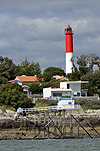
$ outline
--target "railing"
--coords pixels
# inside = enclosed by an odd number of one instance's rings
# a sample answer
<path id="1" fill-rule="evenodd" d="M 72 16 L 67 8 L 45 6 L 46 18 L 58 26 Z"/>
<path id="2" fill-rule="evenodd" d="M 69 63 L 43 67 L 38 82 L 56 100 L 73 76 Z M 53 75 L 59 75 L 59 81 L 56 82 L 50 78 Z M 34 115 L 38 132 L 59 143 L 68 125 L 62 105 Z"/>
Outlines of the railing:
<path id="1" fill-rule="evenodd" d="M 85 113 L 84 112 L 81 106 L 79 105 L 61 105 L 59 106 L 51 106 L 43 107 L 29 108 L 20 108 L 20 111 L 18 108 L 17 112 L 20 113 L 32 113 L 36 112 L 49 111 L 53 111 L 56 110 L 54 111 L 59 110 L 65 110 L 70 114 L 74 115 L 81 114 L 81 115 Z"/>

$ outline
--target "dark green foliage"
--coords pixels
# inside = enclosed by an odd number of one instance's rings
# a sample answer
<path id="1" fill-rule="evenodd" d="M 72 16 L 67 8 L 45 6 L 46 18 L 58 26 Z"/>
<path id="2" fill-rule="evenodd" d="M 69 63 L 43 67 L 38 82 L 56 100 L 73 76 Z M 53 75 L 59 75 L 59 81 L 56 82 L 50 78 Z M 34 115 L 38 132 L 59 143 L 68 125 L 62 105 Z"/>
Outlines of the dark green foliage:
<path id="1" fill-rule="evenodd" d="M 92 100 L 82 99 L 78 99 L 80 100 L 75 100 L 75 104 L 79 104 L 83 107 L 81 108 L 88 109 L 100 109 L 100 100 Z"/>
<path id="2" fill-rule="evenodd" d="M 62 76 L 63 75 L 64 77 L 65 74 L 63 69 L 56 67 L 49 67 L 45 69 L 43 74 L 43 78 L 45 82 L 46 82 L 50 81 L 53 76 L 54 75 L 58 75 Z"/>
<path id="3" fill-rule="evenodd" d="M 93 72 L 93 69 L 94 65 L 97 65 L 99 69 L 100 67 L 100 58 L 94 54 L 91 54 L 87 56 L 86 55 L 82 55 L 79 57 L 77 57 L 77 61 L 76 62 L 78 66 L 76 66 L 75 61 L 75 55 L 72 59 L 73 66 L 73 70 L 72 74 L 68 74 L 67 77 L 68 77 L 70 81 L 76 81 L 81 79 L 81 77 L 89 73 Z"/>
<path id="4" fill-rule="evenodd" d="M 40 88 L 42 93 L 43 89 L 44 88 L 50 87 L 53 88 L 55 87 L 58 88 L 60 87 L 60 83 L 61 81 L 56 79 L 52 79 L 48 82 L 45 82 L 41 83 L 41 84 Z"/>
<path id="5" fill-rule="evenodd" d="M 72 74 L 68 74 L 67 77 L 68 77 L 69 81 L 79 81 L 80 79 L 80 72 L 78 71 L 74 71 L 76 72 L 72 72 Z"/>
<path id="6" fill-rule="evenodd" d="M 0 76 L 0 85 L 3 84 L 4 84 L 8 83 L 8 79 L 3 76 Z"/>
<path id="7" fill-rule="evenodd" d="M 8 83 L 7 82 L 7 81 L 15 78 L 18 72 L 18 68 L 17 67 L 13 62 L 12 60 L 7 57 L 4 57 L 4 59 L 1 55 L 0 58 L 0 84 Z"/>
<path id="8" fill-rule="evenodd" d="M 8 105 L 16 109 L 19 107 L 23 107 L 21 108 L 28 107 L 26 108 L 30 107 L 34 107 L 33 106 L 31 99 L 27 98 L 27 96 L 23 93 L 22 88 L 20 85 L 16 84 L 11 83 L 13 84 L 9 84 L 1 85 L 0 88 L 0 105 Z"/>
<path id="9" fill-rule="evenodd" d="M 61 98 L 71 98 L 71 96 L 61 96 Z"/>
<path id="10" fill-rule="evenodd" d="M 81 77 L 81 80 L 88 81 L 90 82 L 86 85 L 85 86 L 84 88 L 86 88 L 87 86 L 88 90 L 88 95 L 99 94 L 100 96 L 100 70 L 95 70 L 94 72 L 90 72 Z"/>
<path id="11" fill-rule="evenodd" d="M 40 66 L 38 62 L 34 63 L 33 61 L 31 62 L 28 61 L 27 56 L 24 61 L 21 61 L 21 65 L 18 65 L 19 72 L 18 73 L 19 76 L 23 75 L 32 76 L 37 75 L 37 76 L 41 74 L 41 71 Z"/>
<path id="12" fill-rule="evenodd" d="M 35 102 L 35 107 L 40 107 L 49 106 L 53 106 L 57 105 L 58 100 L 57 102 L 57 100 L 45 99 L 40 99 Z"/>
<path id="13" fill-rule="evenodd" d="M 43 92 L 43 88 L 49 88 L 47 87 L 55 88 L 53 87 L 59 88 L 60 86 L 60 80 L 52 79 L 48 82 L 44 82 L 40 84 L 42 85 L 37 84 L 33 84 L 27 85 L 30 87 L 29 90 L 32 94 L 42 94 Z"/>
<path id="14" fill-rule="evenodd" d="M 29 87 L 29 91 L 33 94 L 37 94 L 41 93 L 41 89 L 39 84 L 30 84 Z"/>

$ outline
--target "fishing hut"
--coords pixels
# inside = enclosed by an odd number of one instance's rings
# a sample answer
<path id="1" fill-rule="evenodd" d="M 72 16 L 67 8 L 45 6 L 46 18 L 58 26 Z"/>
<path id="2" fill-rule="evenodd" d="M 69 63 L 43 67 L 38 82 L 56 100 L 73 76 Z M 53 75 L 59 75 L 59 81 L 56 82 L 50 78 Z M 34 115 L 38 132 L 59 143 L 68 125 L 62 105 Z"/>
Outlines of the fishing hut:
<path id="1" fill-rule="evenodd" d="M 91 139 L 92 137 L 88 131 L 80 124 L 79 120 L 79 116 L 83 116 L 84 112 L 82 108 L 79 104 L 74 104 L 74 99 L 72 98 L 60 98 L 57 105 L 57 106 L 38 107 L 34 108 L 18 108 L 15 118 L 17 119 L 21 117 L 19 116 L 24 116 L 26 117 L 26 130 L 28 130 L 28 124 L 29 120 L 32 121 L 32 126 L 30 123 L 29 129 L 31 129 L 35 132 L 34 133 L 33 139 L 37 139 L 52 138 L 77 138 L 81 137 L 78 135 L 80 134 L 79 127 L 81 127 L 87 134 Z M 77 133 L 78 134 L 74 135 L 73 128 L 73 124 L 77 124 Z M 99 135 L 100 135 L 92 126 L 92 125 L 88 123 L 88 120 L 87 122 L 95 131 Z"/>

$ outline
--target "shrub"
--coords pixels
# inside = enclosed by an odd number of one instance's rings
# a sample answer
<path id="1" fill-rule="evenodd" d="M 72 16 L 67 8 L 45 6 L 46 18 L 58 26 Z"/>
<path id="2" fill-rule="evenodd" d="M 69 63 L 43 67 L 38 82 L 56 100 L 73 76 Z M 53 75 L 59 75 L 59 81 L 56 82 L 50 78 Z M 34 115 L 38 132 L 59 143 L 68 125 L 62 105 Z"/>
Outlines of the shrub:
<path id="1" fill-rule="evenodd" d="M 24 107 L 28 108 L 29 107 L 33 107 L 33 104 L 31 99 L 27 98 L 27 95 L 24 94 L 22 90 L 22 87 L 20 85 L 16 84 L 4 84 L 6 85 L 1 85 L 0 90 L 0 104 L 3 105 L 8 105 L 16 109 L 19 107 L 25 108 Z"/>
<path id="2" fill-rule="evenodd" d="M 35 107 L 39 107 L 52 106 L 57 105 L 57 100 L 45 99 L 40 99 L 35 102 Z"/>

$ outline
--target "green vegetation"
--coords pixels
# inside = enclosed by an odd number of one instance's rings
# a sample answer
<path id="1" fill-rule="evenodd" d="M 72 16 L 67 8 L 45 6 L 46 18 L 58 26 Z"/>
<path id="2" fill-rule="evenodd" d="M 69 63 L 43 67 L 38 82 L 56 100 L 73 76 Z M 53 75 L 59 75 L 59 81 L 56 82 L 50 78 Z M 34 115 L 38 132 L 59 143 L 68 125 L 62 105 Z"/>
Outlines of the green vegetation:
<path id="1" fill-rule="evenodd" d="M 91 54 L 87 56 L 86 55 L 82 55 L 79 57 L 77 57 L 77 59 L 75 57 L 72 58 L 73 68 L 73 70 L 72 74 L 68 74 L 67 77 L 67 79 L 68 77 L 70 81 L 76 81 L 80 80 L 85 81 L 89 81 L 89 83 L 81 86 L 83 87 L 81 88 L 88 89 L 88 95 L 90 96 L 95 94 L 99 94 L 100 95 L 100 58 L 94 54 Z M 93 71 L 93 67 L 96 66 L 99 70 L 97 70 Z M 78 60 L 76 62 L 76 63 L 75 65 L 75 60 Z"/>
<path id="2" fill-rule="evenodd" d="M 40 66 L 38 62 L 34 63 L 33 61 L 31 62 L 29 62 L 27 58 L 26 56 L 24 61 L 21 61 L 21 65 L 18 65 L 18 74 L 19 76 L 23 75 L 32 76 L 37 75 L 37 76 L 41 74 L 41 71 Z"/>
<path id="3" fill-rule="evenodd" d="M 61 98 L 71 98 L 71 96 L 61 96 Z"/>
<path id="4" fill-rule="evenodd" d="M 29 107 L 33 107 L 33 103 L 32 103 L 31 99 L 27 98 L 27 96 L 23 93 L 22 88 L 20 85 L 16 84 L 15 84 L 11 83 L 13 84 L 9 84 L 1 85 L 0 88 L 0 105 L 6 105 L 12 107 L 16 109 L 19 107 L 27 108 Z"/>
<path id="5" fill-rule="evenodd" d="M 4 57 L 4 59 L 1 55 L 0 58 L 0 85 L 3 84 L 7 83 L 8 80 L 14 79 L 18 72 L 18 68 L 17 67 L 13 62 L 12 60 L 7 57 Z"/>
<path id="6" fill-rule="evenodd" d="M 28 84 L 29 88 L 30 86 L 29 91 L 31 91 L 32 94 L 42 94 L 43 92 L 43 88 L 49 88 L 47 87 L 55 88 L 53 87 L 59 88 L 61 80 L 52 79 L 48 82 L 42 82 L 41 85 L 37 84 Z"/>
<path id="7" fill-rule="evenodd" d="M 43 73 L 43 78 L 45 82 L 48 82 L 52 79 L 53 75 L 58 75 L 62 76 L 65 75 L 64 70 L 60 68 L 56 67 L 49 67 L 45 69 Z"/>
<path id="8" fill-rule="evenodd" d="M 38 62 L 34 63 L 33 61 L 31 62 L 30 63 L 26 57 L 25 56 L 25 60 L 23 61 L 21 61 L 21 65 L 16 66 L 13 62 L 12 60 L 7 57 L 4 57 L 4 59 L 1 55 L 0 58 L 0 85 L 3 84 L 9 83 L 8 82 L 8 80 L 13 80 L 16 76 L 25 75 L 32 76 L 36 75 L 40 80 L 42 78 L 40 65 L 39 64 Z"/>
<path id="9" fill-rule="evenodd" d="M 41 70 L 40 66 L 38 62 L 35 63 L 34 61 L 29 62 L 27 58 L 25 56 L 25 60 L 22 60 L 20 64 L 18 66 L 14 64 L 12 60 L 7 57 L 4 57 L 0 56 L 0 105 L 4 105 L 12 107 L 16 109 L 20 106 L 21 107 L 33 107 L 33 104 L 31 100 L 24 94 L 23 95 L 22 87 L 16 84 L 7 84 L 9 80 L 13 80 L 16 76 L 21 75 L 34 76 L 35 74 L 41 83 L 41 85 L 35 84 L 27 85 L 30 87 L 29 89 L 33 95 L 36 94 L 42 94 L 43 92 L 43 88 L 50 87 L 55 88 L 53 87 L 59 88 L 60 86 L 60 82 L 63 80 L 59 80 L 53 79 L 53 75 L 56 75 L 65 76 L 65 73 L 63 69 L 56 67 L 49 67 L 44 70 L 43 74 L 41 74 Z M 66 77 L 71 81 L 76 81 L 80 80 L 89 81 L 89 83 L 84 85 L 83 83 L 82 85 L 82 89 L 88 89 L 88 95 L 92 95 L 96 94 L 100 95 L 100 58 L 94 54 L 91 54 L 87 56 L 85 55 L 77 56 L 77 58 L 74 57 L 72 58 L 73 68 L 72 74 L 68 74 Z M 98 100 L 86 100 L 82 99 L 74 102 L 81 104 L 83 108 L 100 109 L 100 101 Z M 35 105 L 38 106 L 45 106 L 56 105 L 57 103 L 56 101 L 52 100 L 46 100 L 43 99 L 36 101 Z M 97 70 L 93 71 L 94 66 L 96 66 Z M 43 77 L 44 81 L 41 81 Z"/>
<path id="10" fill-rule="evenodd" d="M 45 99 L 40 99 L 35 102 L 35 106 L 33 107 L 40 107 L 53 106 L 57 105 L 58 100 L 57 102 L 57 100 Z"/>
<path id="11" fill-rule="evenodd" d="M 91 109 L 100 109 L 100 100 L 92 100 L 82 99 L 78 99 L 80 100 L 75 100 L 75 104 L 80 104 L 84 110 Z"/>

